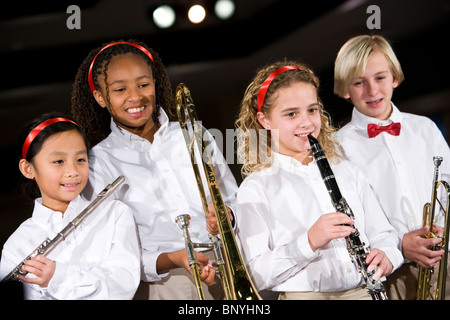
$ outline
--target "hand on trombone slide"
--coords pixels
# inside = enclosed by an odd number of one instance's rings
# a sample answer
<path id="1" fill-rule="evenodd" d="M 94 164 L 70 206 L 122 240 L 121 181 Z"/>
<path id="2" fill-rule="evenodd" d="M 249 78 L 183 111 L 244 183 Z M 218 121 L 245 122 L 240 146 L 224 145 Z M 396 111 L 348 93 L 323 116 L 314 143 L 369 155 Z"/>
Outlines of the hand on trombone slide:
<path id="1" fill-rule="evenodd" d="M 440 244 L 442 240 L 443 228 L 434 224 L 433 228 L 437 235 L 437 237 L 428 238 L 423 236 L 429 233 L 429 226 L 425 226 L 422 228 L 405 234 L 402 241 L 403 253 L 405 257 L 417 263 L 422 267 L 427 268 L 436 266 L 442 258 L 445 251 L 441 249 L 435 250 L 431 249 L 432 247 Z"/>
<path id="2" fill-rule="evenodd" d="M 216 215 L 214 208 L 213 202 L 209 202 L 208 205 L 209 216 L 206 219 L 206 224 L 207 224 L 206 228 L 208 232 L 212 235 L 216 235 L 219 234 L 219 228 Z M 233 213 L 232 215 L 231 210 L 227 205 L 226 207 L 230 221 L 233 225 Z"/>
<path id="3" fill-rule="evenodd" d="M 182 249 L 176 251 L 164 253 L 160 254 L 157 261 L 157 270 L 159 274 L 167 272 L 171 269 L 179 267 L 185 268 L 187 270 L 192 274 L 189 265 L 189 261 L 186 249 Z M 215 269 L 212 265 L 212 263 L 207 256 L 199 252 L 195 252 L 195 254 L 198 264 L 200 272 L 200 277 L 201 281 L 208 285 L 214 284 Z"/>

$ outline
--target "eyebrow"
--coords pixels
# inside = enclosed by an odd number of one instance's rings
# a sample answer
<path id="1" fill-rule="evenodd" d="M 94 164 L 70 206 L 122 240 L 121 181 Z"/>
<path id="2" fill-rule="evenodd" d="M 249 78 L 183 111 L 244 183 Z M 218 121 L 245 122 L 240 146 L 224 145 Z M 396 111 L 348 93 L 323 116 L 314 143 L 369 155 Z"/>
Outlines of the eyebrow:
<path id="1" fill-rule="evenodd" d="M 59 151 L 53 151 L 55 152 L 51 152 L 50 155 L 61 156 L 61 155 L 65 155 L 68 153 Z M 87 150 L 83 149 L 85 150 L 80 150 L 75 153 L 77 155 L 88 154 Z"/>
<path id="2" fill-rule="evenodd" d="M 290 108 L 282 109 L 281 112 L 291 112 L 296 111 L 301 108 L 299 107 L 292 107 Z M 310 107 L 315 106 L 319 106 L 321 105 L 317 102 L 313 103 L 312 103 L 306 106 L 307 108 Z"/>
<path id="3" fill-rule="evenodd" d="M 107 84 L 110 86 L 112 86 L 114 84 L 119 84 L 127 82 L 124 80 L 116 80 L 114 81 L 113 81 Z M 136 78 L 137 81 L 148 78 L 148 79 L 152 79 L 152 77 L 148 75 L 143 75 Z"/>
<path id="4" fill-rule="evenodd" d="M 381 71 L 377 72 L 374 76 L 377 76 L 381 74 L 387 73 L 390 71 L 388 70 L 384 70 L 386 71 Z M 360 79 L 364 79 L 366 77 L 355 77 L 357 78 L 353 78 L 352 81 Z"/>

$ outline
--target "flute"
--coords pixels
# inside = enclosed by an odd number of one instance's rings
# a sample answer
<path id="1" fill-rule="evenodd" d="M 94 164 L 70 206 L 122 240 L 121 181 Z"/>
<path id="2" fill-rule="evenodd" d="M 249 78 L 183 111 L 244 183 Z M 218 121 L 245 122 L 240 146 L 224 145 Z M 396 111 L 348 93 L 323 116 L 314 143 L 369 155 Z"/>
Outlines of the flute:
<path id="1" fill-rule="evenodd" d="M 89 205 L 71 221 L 52 239 L 47 238 L 30 254 L 9 273 L 1 282 L 4 282 L 10 280 L 18 280 L 19 275 L 26 275 L 27 273 L 22 271 L 22 268 L 26 261 L 31 259 L 38 255 L 46 256 L 52 252 L 58 245 L 66 239 L 68 235 L 76 229 L 106 198 L 110 196 L 125 179 L 122 175 L 113 182 L 105 187 Z"/>

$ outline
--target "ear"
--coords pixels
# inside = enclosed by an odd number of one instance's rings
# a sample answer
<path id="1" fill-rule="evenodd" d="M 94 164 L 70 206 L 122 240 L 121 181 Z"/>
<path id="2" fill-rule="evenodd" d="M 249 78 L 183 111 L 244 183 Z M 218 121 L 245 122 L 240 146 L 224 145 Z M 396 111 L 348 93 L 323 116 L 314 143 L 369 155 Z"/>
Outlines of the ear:
<path id="1" fill-rule="evenodd" d="M 346 92 L 342 95 L 343 98 L 347 100 L 350 99 L 350 93 L 349 95 L 348 91 L 344 91 Z"/>
<path id="2" fill-rule="evenodd" d="M 258 112 L 257 115 L 258 122 L 267 130 L 270 130 L 270 122 L 269 120 L 264 113 L 260 112 Z"/>
<path id="3" fill-rule="evenodd" d="M 103 108 L 107 107 L 106 106 L 105 99 L 104 99 L 102 94 L 101 91 L 98 90 L 94 90 L 93 93 L 95 99 L 99 105 Z"/>
<path id="4" fill-rule="evenodd" d="M 32 164 L 26 160 L 25 159 L 21 159 L 19 162 L 19 169 L 24 176 L 29 179 L 34 179 L 35 175 L 34 172 L 34 168 Z"/>
<path id="5" fill-rule="evenodd" d="M 399 84 L 399 81 L 396 79 L 394 79 L 393 82 L 393 86 L 391 87 L 396 88 L 397 88 Z"/>

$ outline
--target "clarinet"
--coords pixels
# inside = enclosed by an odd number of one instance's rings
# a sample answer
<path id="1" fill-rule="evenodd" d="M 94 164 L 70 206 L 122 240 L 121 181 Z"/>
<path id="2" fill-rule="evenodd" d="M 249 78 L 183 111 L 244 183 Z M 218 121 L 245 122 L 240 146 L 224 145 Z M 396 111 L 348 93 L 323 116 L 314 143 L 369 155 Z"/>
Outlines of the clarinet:
<path id="1" fill-rule="evenodd" d="M 64 229 L 63 229 L 51 240 L 47 238 L 30 254 L 9 273 L 1 282 L 4 282 L 10 280 L 18 280 L 19 275 L 25 275 L 28 273 L 21 270 L 26 261 L 31 259 L 38 255 L 46 256 L 52 252 L 59 244 L 65 240 L 67 236 L 77 228 L 85 218 L 95 210 L 106 198 L 110 196 L 115 189 L 125 180 L 124 176 L 119 176 L 114 182 L 106 186 L 88 206 L 71 221 L 67 225 Z"/>
<path id="2" fill-rule="evenodd" d="M 366 284 L 366 288 L 373 300 L 388 300 L 385 289 L 380 279 L 374 280 L 373 276 L 376 271 L 376 267 L 372 272 L 367 271 L 368 267 L 366 259 L 371 249 L 364 244 L 359 237 L 359 232 L 354 225 L 351 227 L 355 229 L 355 232 L 350 234 L 346 239 L 347 241 L 347 248 L 351 258 L 357 265 L 360 273 L 361 273 Z M 346 214 L 355 221 L 354 215 L 345 198 L 341 194 L 334 175 L 322 148 L 317 140 L 313 136 L 309 134 L 308 137 L 312 153 L 332 201 L 334 207 L 337 212 L 341 212 Z"/>

